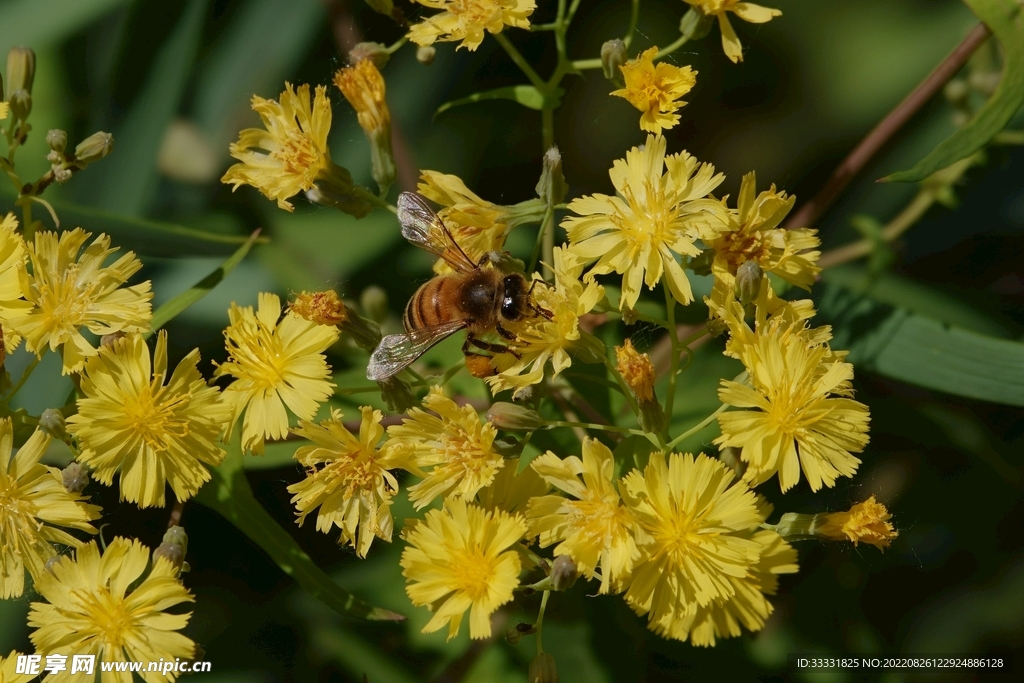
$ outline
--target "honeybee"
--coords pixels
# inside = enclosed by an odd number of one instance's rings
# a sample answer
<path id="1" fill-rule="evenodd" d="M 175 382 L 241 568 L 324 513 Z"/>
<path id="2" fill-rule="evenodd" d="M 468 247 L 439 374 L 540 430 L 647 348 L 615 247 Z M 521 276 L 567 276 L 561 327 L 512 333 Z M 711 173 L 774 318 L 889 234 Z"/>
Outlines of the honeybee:
<path id="1" fill-rule="evenodd" d="M 372 354 L 367 369 L 367 379 L 375 381 L 385 380 L 408 366 L 434 345 L 461 330 L 468 330 L 463 349 L 471 373 L 479 377 L 494 374 L 488 357 L 471 351 L 471 347 L 492 353 L 516 353 L 507 346 L 486 342 L 477 337 L 494 331 L 511 342 L 517 338 L 502 323 L 517 321 L 528 315 L 552 315 L 532 303 L 532 286 L 520 273 L 506 273 L 494 267 L 484 268 L 491 255 L 486 253 L 479 263 L 474 262 L 459 245 L 441 219 L 417 193 L 403 192 L 398 197 L 397 211 L 403 235 L 408 241 L 444 259 L 455 272 L 436 276 L 419 287 L 406 306 L 403 317 L 405 333 L 385 336 Z"/>

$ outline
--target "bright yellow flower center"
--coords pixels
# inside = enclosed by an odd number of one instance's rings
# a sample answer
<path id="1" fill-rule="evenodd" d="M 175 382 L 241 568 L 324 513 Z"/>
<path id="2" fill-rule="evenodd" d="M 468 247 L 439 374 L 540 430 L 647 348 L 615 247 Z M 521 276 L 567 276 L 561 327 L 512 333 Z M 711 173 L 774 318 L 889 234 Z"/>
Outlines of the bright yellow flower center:
<path id="1" fill-rule="evenodd" d="M 287 174 L 304 177 L 307 184 L 312 184 L 318 171 L 323 167 L 322 154 L 311 136 L 297 127 L 289 127 L 282 136 L 280 133 L 276 139 L 278 146 L 270 155 L 280 161 Z"/>
<path id="2" fill-rule="evenodd" d="M 481 552 L 473 549 L 465 549 L 451 551 L 451 569 L 453 576 L 453 583 L 456 589 L 463 592 L 474 601 L 480 600 L 488 595 L 490 584 L 497 572 L 497 561 Z"/>
<path id="3" fill-rule="evenodd" d="M 92 628 L 83 629 L 87 632 L 91 631 L 99 635 L 107 647 L 120 648 L 126 644 L 126 635 L 138 628 L 134 623 L 133 615 L 128 611 L 124 599 L 113 596 L 107 587 L 102 586 L 90 591 L 79 591 L 75 593 L 85 617 L 91 624 Z"/>
<path id="4" fill-rule="evenodd" d="M 716 254 L 725 259 L 731 273 L 735 274 L 739 266 L 748 261 L 754 261 L 763 267 L 767 265 L 770 260 L 771 252 L 771 233 L 755 230 L 747 231 L 741 230 L 724 234 L 720 237 L 721 243 Z"/>
<path id="5" fill-rule="evenodd" d="M 618 497 L 614 494 L 595 494 L 588 490 L 587 498 L 577 501 L 567 500 L 565 504 L 569 509 L 567 517 L 570 527 L 577 529 L 584 535 L 599 541 L 605 547 L 611 546 L 613 542 L 629 524 L 628 514 L 625 509 L 618 504 Z"/>
<path id="6" fill-rule="evenodd" d="M 80 327 L 86 322 L 88 313 L 94 298 L 92 283 L 78 283 L 78 264 L 71 264 L 53 284 L 39 283 L 38 305 L 45 319 L 44 326 L 48 329 L 60 328 L 71 329 Z"/>
<path id="7" fill-rule="evenodd" d="M 666 203 L 663 194 L 648 181 L 645 181 L 645 196 L 642 200 L 637 198 L 630 186 L 623 188 L 622 193 L 632 210 L 632 215 L 623 215 L 617 212 L 611 218 L 612 222 L 621 230 L 622 236 L 635 254 L 646 246 L 656 249 L 660 244 L 673 242 L 677 228 L 676 221 L 678 217 L 678 212 L 675 207 Z"/>
<path id="8" fill-rule="evenodd" d="M 126 421 L 131 429 L 153 449 L 161 451 L 166 449 L 167 442 L 172 438 L 183 439 L 188 437 L 190 429 L 190 420 L 181 410 L 187 408 L 192 394 L 187 393 L 174 396 L 168 401 L 161 400 L 164 390 L 160 385 L 164 379 L 160 376 L 136 394 L 125 394 L 123 408 Z"/>

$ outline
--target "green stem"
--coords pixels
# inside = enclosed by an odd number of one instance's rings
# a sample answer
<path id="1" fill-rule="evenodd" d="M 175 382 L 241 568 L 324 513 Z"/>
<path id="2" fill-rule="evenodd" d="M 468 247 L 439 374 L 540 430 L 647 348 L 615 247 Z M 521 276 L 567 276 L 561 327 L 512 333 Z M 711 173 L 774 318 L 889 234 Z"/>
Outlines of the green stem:
<path id="1" fill-rule="evenodd" d="M 667 444 L 667 449 L 673 448 L 679 443 L 691 436 L 698 433 L 708 426 L 723 412 L 728 408 L 728 404 L 722 404 L 717 410 L 699 423 L 674 439 Z"/>
<path id="2" fill-rule="evenodd" d="M 682 34 L 678 39 L 665 48 L 661 50 L 655 55 L 654 60 L 660 60 L 676 51 L 688 41 L 688 37 Z"/>
<path id="3" fill-rule="evenodd" d="M 22 204 L 24 239 L 28 242 L 32 240 L 34 236 L 34 227 L 32 217 L 31 201 L 27 201 Z"/>
<path id="4" fill-rule="evenodd" d="M 399 49 L 409 40 L 407 35 L 399 39 L 394 43 L 386 48 L 386 52 L 390 55 L 395 53 Z"/>
<path id="5" fill-rule="evenodd" d="M 666 307 L 671 345 L 671 360 L 665 408 L 666 424 L 670 424 L 672 419 L 676 389 L 676 380 L 678 372 L 680 349 L 680 341 L 678 335 L 678 329 L 675 322 L 675 308 L 676 302 L 667 284 L 663 280 L 663 287 L 666 299 Z"/>
<path id="6" fill-rule="evenodd" d="M 607 368 L 616 381 L 625 397 L 632 411 L 639 421 L 640 418 L 640 410 L 633 396 L 632 390 L 626 384 L 614 363 L 606 357 L 605 362 Z"/>
<path id="7" fill-rule="evenodd" d="M 541 251 L 545 243 L 546 227 L 549 217 L 553 220 L 553 207 L 549 206 L 546 210 L 537 234 L 534 247 L 532 251 L 528 270 L 525 272 L 530 273 L 535 272 L 541 255 Z"/>
<path id="8" fill-rule="evenodd" d="M 396 215 L 397 213 L 397 209 L 396 207 L 374 193 L 361 186 L 356 185 L 353 190 L 354 194 L 365 200 L 369 203 L 379 208 L 385 209 Z"/>
<path id="9" fill-rule="evenodd" d="M 646 436 L 645 432 L 636 429 L 593 423 L 589 423 L 572 421 L 550 420 L 543 420 L 544 425 L 551 428 L 558 427 L 563 427 L 576 428 L 605 431 L 636 435 Z"/>
<path id="10" fill-rule="evenodd" d="M 31 360 L 29 364 L 24 371 L 21 377 L 18 381 L 7 394 L 6 398 L 13 397 L 21 389 L 41 360 L 40 355 Z"/>
<path id="11" fill-rule="evenodd" d="M 376 385 L 366 387 L 341 387 L 334 389 L 334 396 L 346 396 L 365 393 L 380 392 L 380 387 Z"/>
<path id="12" fill-rule="evenodd" d="M 630 47 L 637 28 L 640 6 L 640 0 L 631 0 L 631 11 L 629 27 L 623 40 L 627 49 Z"/>
<path id="13" fill-rule="evenodd" d="M 503 33 L 497 33 L 493 36 L 514 62 L 535 87 L 544 92 L 547 88 L 546 84 L 528 62 Z"/>
<path id="14" fill-rule="evenodd" d="M 537 654 L 540 654 L 544 652 L 542 642 L 543 621 L 550 592 L 551 591 L 544 591 L 542 596 L 541 603 L 536 624 L 536 638 Z"/>

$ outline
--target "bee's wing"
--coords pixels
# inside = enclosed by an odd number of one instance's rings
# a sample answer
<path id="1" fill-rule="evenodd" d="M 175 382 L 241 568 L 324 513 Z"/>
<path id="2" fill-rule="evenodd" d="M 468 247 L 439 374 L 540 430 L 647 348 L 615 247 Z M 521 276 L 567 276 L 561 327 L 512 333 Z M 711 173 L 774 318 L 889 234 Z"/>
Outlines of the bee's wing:
<path id="1" fill-rule="evenodd" d="M 383 338 L 372 354 L 367 367 L 367 380 L 380 381 L 389 378 L 408 366 L 430 348 L 444 339 L 467 326 L 468 320 L 455 320 L 401 334 L 388 335 Z"/>
<path id="2" fill-rule="evenodd" d="M 399 195 L 397 205 L 397 214 L 402 227 L 402 234 L 409 242 L 441 257 L 454 269 L 462 272 L 474 270 L 478 267 L 469 256 L 463 251 L 440 218 L 426 203 L 420 195 L 410 192 L 404 192 Z"/>

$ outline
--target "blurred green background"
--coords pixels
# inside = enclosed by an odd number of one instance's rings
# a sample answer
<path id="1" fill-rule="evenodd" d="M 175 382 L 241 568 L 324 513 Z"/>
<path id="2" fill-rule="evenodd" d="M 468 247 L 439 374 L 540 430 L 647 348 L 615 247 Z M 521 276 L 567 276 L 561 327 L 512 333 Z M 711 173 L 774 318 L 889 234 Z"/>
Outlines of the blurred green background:
<path id="1" fill-rule="evenodd" d="M 32 46 L 38 58 L 31 137 L 17 159 L 23 179 L 47 171 L 45 131 L 65 128 L 73 144 L 98 129 L 115 134 L 115 153 L 48 193 L 67 228 L 80 225 L 140 254 L 160 305 L 216 268 L 236 245 L 193 234 L 244 235 L 261 226 L 272 240 L 254 251 L 214 292 L 169 324 L 172 356 L 200 346 L 205 372 L 222 356 L 228 303 L 255 304 L 258 292 L 335 288 L 354 300 L 371 284 L 385 288 L 396 312 L 429 272 L 430 260 L 401 241 L 395 217 L 378 211 L 361 221 L 299 201 L 290 215 L 246 187 L 233 194 L 219 181 L 238 130 L 257 123 L 248 103 L 252 93 L 276 98 L 284 82 L 326 84 L 356 41 L 394 42 L 402 29 L 356 0 L 5 0 L 0 3 L 0 54 L 15 44 Z M 889 550 L 802 542 L 799 575 L 783 578 L 775 614 L 763 631 L 703 649 L 655 638 L 618 598 L 589 598 L 583 585 L 551 602 L 544 636 L 565 683 L 698 680 L 915 680 L 913 673 L 799 675 L 787 670 L 786 653 L 1007 653 L 1024 643 L 1023 401 L 1004 405 L 940 393 L 897 381 L 864 350 L 856 353 L 858 398 L 872 408 L 872 439 L 857 477 L 815 496 L 802 485 L 783 499 L 771 485 L 762 487 L 780 511 L 839 510 L 876 493 L 892 509 L 900 536 Z M 959 0 L 775 0 L 785 15 L 761 27 L 734 21 L 746 49 L 746 61 L 734 66 L 723 57 L 717 32 L 670 58 L 700 72 L 679 126 L 668 132 L 670 152 L 685 149 L 727 173 L 724 191 L 734 194 L 745 171 L 808 199 L 851 147 L 964 37 L 976 20 Z M 216 513 L 191 502 L 182 519 L 191 539 L 185 583 L 198 597 L 187 634 L 203 645 L 214 670 L 201 678 L 212 682 L 331 681 L 525 682 L 533 639 L 516 646 L 419 635 L 428 613 L 409 605 L 397 561 L 402 543 L 377 544 L 364 562 L 309 525 L 296 527 L 285 487 L 303 477 L 285 449 L 275 448 L 248 473 L 257 498 L 339 584 L 374 603 L 410 615 L 405 625 L 346 620 L 298 589 L 261 550 Z M 851 348 L 872 316 L 919 314 L 1001 339 L 1020 340 L 1024 328 L 1024 149 L 994 149 L 958 190 L 959 208 L 934 207 L 898 245 L 896 262 L 865 286 L 861 265 L 827 278 L 815 295 L 866 302 L 868 317 L 836 316 L 838 348 Z M 493 40 L 471 53 L 442 44 L 432 67 L 421 66 L 407 46 L 385 68 L 402 189 L 413 189 L 419 168 L 457 174 L 485 199 L 508 204 L 532 197 L 540 166 L 539 113 L 500 101 L 460 107 L 431 119 L 444 101 L 524 80 Z M 572 196 L 611 189 L 606 169 L 643 137 L 634 111 L 595 70 L 568 79 L 555 130 Z M 873 179 L 910 166 L 954 130 L 950 107 L 938 97 L 895 139 L 819 225 L 827 246 L 856 239 L 850 216 L 865 213 L 887 221 L 915 192 L 914 185 L 876 185 Z M 630 11 L 626 0 L 584 1 L 568 42 L 573 58 L 595 57 L 603 41 L 622 34 Z M 681 384 L 682 425 L 714 409 L 716 378 L 725 373 L 718 345 L 702 348 Z M 169 510 L 140 510 L 117 501 L 116 490 L 92 485 L 107 514 L 105 535 L 134 535 L 155 548 L 166 525 Z M 333 87 L 332 157 L 369 185 L 369 149 L 350 107 Z M 679 0 L 645 0 L 634 50 L 674 41 L 685 5 Z M 50 353 L 21 396 L 30 413 L 61 405 L 71 385 Z M 25 619 L 31 595 L 0 604 L 0 652 L 29 649 Z M 511 30 L 507 34 L 545 74 L 555 61 L 550 35 Z M 535 616 L 537 598 L 528 598 L 496 616 L 506 627 Z M 529 256 L 533 227 L 514 234 L 509 248 L 522 258 Z M 364 369 L 340 356 L 331 362 L 345 377 L 358 378 Z M 22 350 L 7 361 L 15 379 L 29 360 Z M 549 21 L 554 2 L 541 2 L 534 20 Z M 716 436 L 712 428 L 687 445 L 697 450 Z M 1 186 L 0 211 L 12 205 L 11 189 Z M 412 512 L 403 498 L 394 505 L 398 521 Z M 988 680 L 967 673 L 944 680 Z M 641 330 L 635 335 L 647 346 L 653 332 Z M 414 18 L 417 6 L 396 3 Z"/>

